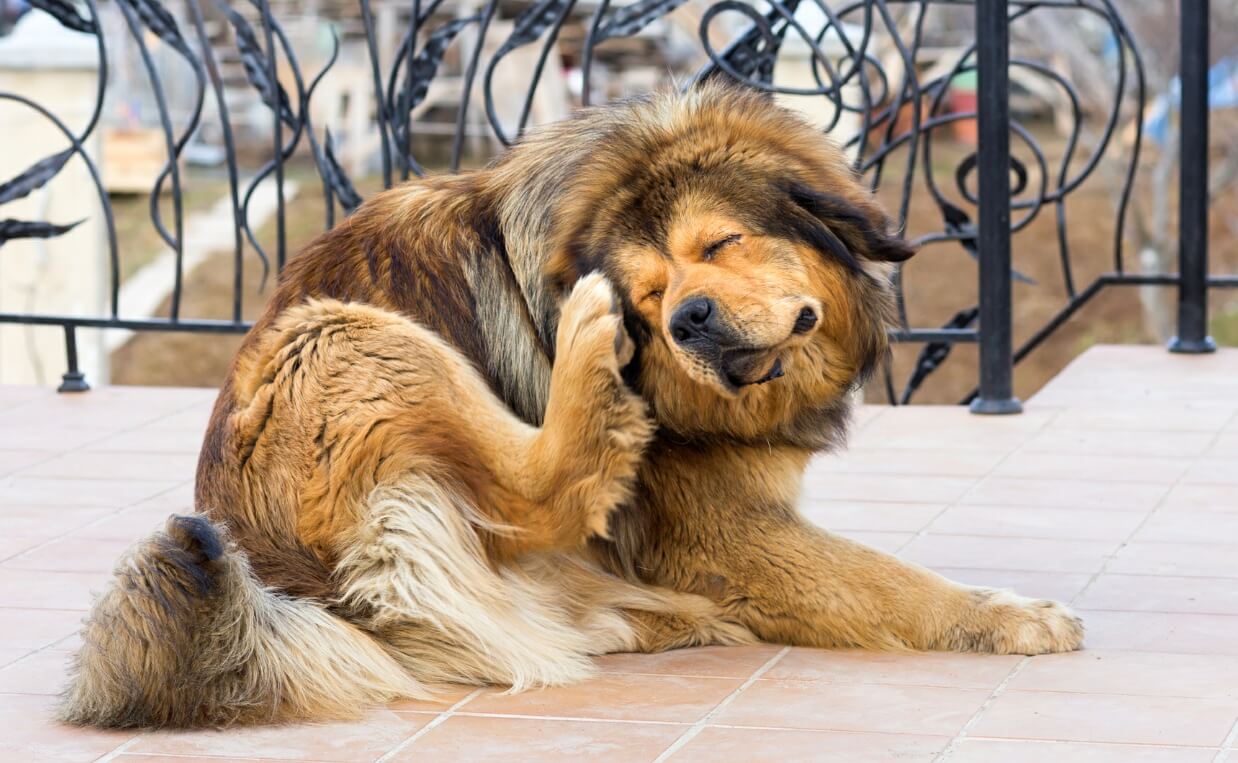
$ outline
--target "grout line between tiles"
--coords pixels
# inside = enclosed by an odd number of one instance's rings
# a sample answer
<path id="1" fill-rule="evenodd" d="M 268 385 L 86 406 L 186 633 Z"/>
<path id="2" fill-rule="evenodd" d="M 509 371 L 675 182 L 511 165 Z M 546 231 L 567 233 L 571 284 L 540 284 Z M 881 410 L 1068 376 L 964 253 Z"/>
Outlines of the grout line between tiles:
<path id="1" fill-rule="evenodd" d="M 711 719 L 715 717 L 772 668 L 788 654 L 792 647 L 786 646 L 758 669 L 741 685 L 723 699 L 667 748 L 655 759 L 653 763 L 663 763 L 685 746 L 704 729 Z"/>
<path id="2" fill-rule="evenodd" d="M 1175 488 L 1181 483 L 1189 469 L 1185 471 L 1166 488 L 1157 501 L 1144 515 L 1140 521 L 1124 539 L 1110 553 L 1105 555 L 1099 568 L 1089 579 L 1085 585 L 1068 601 L 1072 606 L 1084 596 L 1101 576 L 1107 572 L 1110 562 L 1130 544 L 1135 537 L 1161 508 Z M 1209 447 L 1214 444 L 1220 433 L 1215 433 L 1209 443 Z"/>
<path id="3" fill-rule="evenodd" d="M 463 717 L 517 719 L 523 720 L 560 721 L 590 723 L 615 724 L 655 725 L 686 727 L 692 725 L 687 722 L 637 719 L 601 718 L 513 713 L 466 711 L 461 711 L 454 714 Z"/>
<path id="4" fill-rule="evenodd" d="M 1005 691 L 1008 686 L 1030 661 L 1030 657 L 1025 656 L 995 688 L 949 743 L 933 758 L 933 763 L 943 763 L 951 758 L 960 742 L 967 737 L 968 731 L 978 723 L 985 713 L 992 705 Z"/>
<path id="5" fill-rule="evenodd" d="M 55 536 L 0 560 L 0 564 L 17 559 L 41 549 L 53 543 L 64 539 L 80 531 L 102 523 L 118 516 L 142 503 L 156 499 L 171 492 L 193 484 L 193 479 L 186 481 L 181 481 L 169 487 L 130 502 Z M 61 570 L 60 572 L 83 572 L 95 575 L 97 571 L 77 571 Z M 129 542 L 136 542 L 141 536 Z M 51 511 L 57 507 L 48 507 Z M 152 527 L 151 532 L 158 528 Z"/>
<path id="6" fill-rule="evenodd" d="M 1153 749 L 1184 750 L 1209 750 L 1214 748 L 1210 745 L 1168 744 L 1128 741 L 1124 742 L 1066 739 L 1038 739 L 985 736 L 968 736 L 968 740 L 979 741 L 986 741 L 1016 744 L 1091 746 L 1096 747 L 1127 747 Z"/>
<path id="7" fill-rule="evenodd" d="M 187 484 L 193 486 L 194 477 L 186 481 L 182 480 L 172 486 L 123 505 L 111 511 L 33 546 L 14 553 L 0 560 L 0 564 L 20 557 L 38 550 L 52 543 L 63 539 L 77 532 L 117 516 L 141 503 L 158 498 L 174 490 L 180 489 Z M 125 428 L 115 430 L 104 436 L 81 443 L 75 447 L 53 453 L 52 459 L 85 451 L 87 447 L 115 436 L 136 431 L 158 420 L 181 414 L 200 404 L 192 403 L 169 411 L 157 419 L 141 422 Z M 2 479 L 9 479 L 19 475 L 9 474 Z M 41 479 L 63 479 L 58 477 L 40 478 Z"/>
<path id="8" fill-rule="evenodd" d="M 438 715 L 425 726 L 381 756 L 374 763 L 384 763 L 392 759 L 395 755 L 411 746 L 419 739 L 454 715 L 459 709 L 484 692 L 484 688 L 478 688 Z"/>
<path id="9" fill-rule="evenodd" d="M 133 745 L 145 736 L 142 732 L 133 737 L 107 753 L 95 759 L 95 763 L 107 763 L 113 760 L 120 755 L 124 753 Z"/>
<path id="10" fill-rule="evenodd" d="M 167 759 L 197 761 L 205 760 L 220 761 L 220 763 L 235 763 L 238 759 L 248 761 L 260 761 L 264 763 L 288 763 L 289 759 L 247 755 L 240 759 L 235 755 L 216 755 L 211 753 L 197 752 L 188 754 L 180 753 L 126 752 L 125 756 L 139 760 L 145 758 L 162 760 Z M 323 761 L 311 758 L 296 758 L 296 763 L 334 763 L 331 761 Z"/>
<path id="11" fill-rule="evenodd" d="M 1213 763 L 1224 763 L 1230 752 L 1233 752 L 1238 744 L 1238 720 L 1237 719 L 1230 730 L 1213 760 Z"/>
<path id="12" fill-rule="evenodd" d="M 909 538 L 895 550 L 895 555 L 900 554 L 914 542 L 921 537 L 928 534 L 931 527 L 941 516 L 952 508 L 962 505 L 964 500 L 975 491 L 982 482 L 992 476 L 999 467 L 1013 456 L 1023 450 L 1036 435 L 1045 430 L 1061 412 L 1056 412 L 1046 418 L 1041 426 L 1023 433 L 1025 437 L 1019 445 L 1011 449 L 982 474 L 969 478 L 971 482 L 970 486 L 954 500 L 945 502 L 945 506 Z"/>

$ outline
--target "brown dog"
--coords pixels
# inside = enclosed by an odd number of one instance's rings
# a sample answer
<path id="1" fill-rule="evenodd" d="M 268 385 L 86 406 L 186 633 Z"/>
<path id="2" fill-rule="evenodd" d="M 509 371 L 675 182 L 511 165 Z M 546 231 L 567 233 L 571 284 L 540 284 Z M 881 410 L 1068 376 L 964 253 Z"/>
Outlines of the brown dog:
<path id="1" fill-rule="evenodd" d="M 574 681 L 590 674 L 590 654 L 766 640 L 797 645 L 1037 653 L 1078 648 L 1080 622 L 1058 604 L 964 585 L 811 527 L 794 510 L 802 474 L 811 456 L 842 441 L 851 391 L 887 350 L 888 264 L 911 256 L 835 147 L 811 128 L 756 94 L 706 85 L 685 95 L 665 95 L 589 112 L 535 133 L 485 171 L 419 181 L 379 195 L 296 257 L 240 353 L 219 398 L 200 457 L 196 517 L 178 517 L 129 555 L 90 617 L 63 717 L 97 725 L 190 726 L 337 716 L 444 682 L 490 683 L 522 688 Z"/>

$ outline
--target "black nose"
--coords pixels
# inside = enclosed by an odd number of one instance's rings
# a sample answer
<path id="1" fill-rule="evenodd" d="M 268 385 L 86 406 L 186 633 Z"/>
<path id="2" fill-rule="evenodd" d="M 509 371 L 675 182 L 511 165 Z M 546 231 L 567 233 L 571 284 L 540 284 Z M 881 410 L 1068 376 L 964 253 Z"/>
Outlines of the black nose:
<path id="1" fill-rule="evenodd" d="M 797 334 L 805 334 L 815 327 L 819 319 L 815 311 L 810 307 L 804 307 L 800 312 L 793 327 L 793 332 Z"/>
<path id="2" fill-rule="evenodd" d="M 712 301 L 704 297 L 694 297 L 681 304 L 673 314 L 670 323 L 671 333 L 676 342 L 682 345 L 701 340 L 716 341 L 718 332 L 717 312 Z"/>

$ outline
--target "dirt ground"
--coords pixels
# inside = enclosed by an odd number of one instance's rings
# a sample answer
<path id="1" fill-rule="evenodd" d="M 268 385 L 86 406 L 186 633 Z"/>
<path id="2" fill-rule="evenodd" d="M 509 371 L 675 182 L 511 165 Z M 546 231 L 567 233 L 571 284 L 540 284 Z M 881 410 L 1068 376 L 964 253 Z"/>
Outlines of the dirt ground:
<path id="1" fill-rule="evenodd" d="M 1016 368 L 1016 394 L 1026 399 L 1083 350 L 1096 343 L 1160 342 L 1145 326 L 1136 287 L 1109 287 L 1092 300 Z M 149 332 L 135 337 L 112 355 L 112 382 L 123 384 L 214 386 L 222 381 L 241 337 Z M 1036 284 L 1014 283 L 1014 320 L 1016 345 L 1025 340 L 1066 304 L 1053 210 L 1045 207 L 1034 222 L 1014 238 L 1014 266 Z M 976 303 L 976 265 L 957 244 L 929 245 L 904 267 L 909 320 L 914 327 L 939 327 L 958 310 Z M 1114 205 L 1110 190 L 1096 177 L 1068 197 L 1067 228 L 1077 290 L 1083 290 L 1098 274 L 1113 270 Z M 183 295 L 182 310 L 186 317 L 226 317 L 231 313 L 232 253 L 221 251 L 190 276 Z M 915 395 L 914 403 L 957 403 L 973 388 L 977 374 L 977 351 L 974 345 L 959 345 Z M 288 252 L 296 252 L 323 228 L 322 201 L 317 186 L 308 175 L 299 196 L 289 204 L 287 223 Z M 1214 202 L 1210 251 L 1213 273 L 1238 273 L 1238 242 L 1225 219 L 1238 215 L 1238 190 Z M 1215 333 L 1222 342 L 1238 343 L 1238 290 L 1211 292 Z M 906 230 L 912 235 L 941 229 L 940 215 L 922 187 L 916 188 Z M 262 265 L 251 250 L 245 257 L 244 315 L 250 320 L 259 313 L 270 290 L 258 291 Z M 896 345 L 893 360 L 895 387 L 900 392 L 922 346 Z M 897 204 L 896 174 L 891 171 L 880 194 L 890 208 Z M 884 384 L 877 378 L 865 393 L 873 402 L 885 402 Z M 967 151 L 955 146 L 953 156 L 943 151 L 937 160 L 947 165 Z M 263 242 L 274 242 L 274 226 L 268 223 L 259 234 Z M 1124 258 L 1129 271 L 1139 270 L 1131 252 Z M 363 194 L 378 187 L 376 179 L 362 184 Z"/>

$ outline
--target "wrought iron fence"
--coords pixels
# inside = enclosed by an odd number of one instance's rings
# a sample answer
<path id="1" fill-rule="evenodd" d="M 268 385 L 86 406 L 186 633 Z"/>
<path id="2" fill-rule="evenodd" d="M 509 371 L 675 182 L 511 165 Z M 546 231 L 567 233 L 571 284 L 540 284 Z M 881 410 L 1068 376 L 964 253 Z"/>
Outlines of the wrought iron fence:
<path id="1" fill-rule="evenodd" d="M 703 61 L 680 85 L 720 76 L 787 98 L 815 99 L 823 123 L 852 153 L 856 169 L 873 183 L 896 183 L 900 191 L 897 218 L 906 223 L 915 183 L 922 182 L 940 219 L 939 229 L 915 237 L 921 247 L 960 244 L 977 263 L 979 304 L 964 304 L 945 327 L 916 326 L 908 314 L 900 276 L 898 341 L 922 343 L 918 365 L 899 394 L 887 374 L 891 402 L 905 401 L 958 343 L 979 343 L 980 376 L 969 400 L 975 412 L 1014 413 L 1013 367 L 1099 292 L 1112 285 L 1175 285 L 1180 292 L 1179 333 L 1170 349 L 1181 352 L 1209 352 L 1205 318 L 1208 287 L 1238 287 L 1238 278 L 1207 275 L 1207 75 L 1208 3 L 1204 0 L 1181 3 L 1181 81 L 1180 272 L 1129 273 L 1123 262 L 1123 230 L 1141 152 L 1146 78 L 1138 47 L 1118 8 L 1109 0 L 877 0 L 714 0 L 701 10 L 696 34 Z M 312 123 L 310 101 L 338 59 L 339 36 L 321 70 L 306 72 L 270 0 L 186 0 L 180 17 L 156 0 L 95 0 L 27 0 L 34 13 L 47 13 L 64 27 L 92 37 L 98 56 L 98 86 L 91 116 L 76 130 L 31 97 L 0 91 L 0 99 L 34 111 L 64 137 L 67 147 L 0 185 L 0 205 L 23 197 L 51 182 L 70 160 L 83 162 L 98 199 L 107 245 L 109 308 L 101 315 L 1 312 L 0 323 L 62 326 L 69 364 L 61 390 L 88 389 L 78 365 L 76 335 L 79 328 L 236 333 L 250 328 L 241 311 L 244 261 L 252 255 L 277 269 L 286 261 L 285 170 L 297 152 L 308 150 L 325 198 L 324 219 L 327 227 L 361 203 L 361 195 L 338 157 L 335 137 Z M 461 13 L 459 0 L 410 0 L 400 41 L 384 57 L 370 0 L 356 0 L 374 107 L 382 185 L 389 186 L 425 172 L 413 149 L 420 124 L 413 116 L 454 48 L 460 70 L 448 165 L 460 168 L 470 126 L 482 122 L 497 145 L 508 146 L 528 127 L 535 97 L 568 21 L 579 19 L 580 103 L 594 101 L 599 55 L 616 41 L 635 38 L 685 4 L 686 0 L 486 0 Z M 148 79 L 166 154 L 149 202 L 152 224 L 176 258 L 168 313 L 153 317 L 127 315 L 121 301 L 121 259 L 112 207 L 87 142 L 99 128 L 108 85 L 109 37 L 101 16 L 108 6 L 118 11 Z M 204 117 L 210 99 L 223 147 L 234 232 L 232 314 L 209 320 L 183 317 L 185 218 L 181 158 Z M 1113 40 L 1112 104 L 1082 157 L 1083 110 L 1075 86 L 1046 62 L 1011 54 L 1010 28 L 1043 11 L 1076 13 L 1102 23 Z M 1011 238 L 1048 213 L 1054 218 L 1066 303 L 1022 344 L 1013 346 Z M 1102 161 L 1121 163 L 1121 186 L 1116 205 L 1111 270 L 1082 285 L 1077 282 L 1068 241 L 1066 199 L 1094 176 Z M 244 181 L 238 165 L 238 143 L 220 66 L 221 50 L 208 33 L 205 10 L 226 20 L 231 56 L 240 58 L 248 84 L 270 116 L 270 157 Z M 1032 130 L 1010 114 L 1011 72 L 1038 78 L 1057 91 L 1068 112 L 1064 151 L 1052 161 Z M 922 68 L 925 20 L 938 11 L 966 14 L 974 32 L 946 63 L 927 75 Z M 168 86 L 151 50 L 152 37 L 172 51 L 192 75 L 191 107 L 178 115 L 168 104 Z M 978 148 L 945 173 L 933 163 L 941 130 L 968 120 L 978 121 Z M 541 46 L 523 78 L 518 118 L 504 120 L 497 105 L 496 88 L 510 88 L 511 74 L 495 79 L 513 53 L 528 46 Z M 260 242 L 248 211 L 256 189 L 272 178 L 277 190 L 275 241 Z M 70 221 L 1 219 L 0 245 L 21 238 L 61 236 L 74 226 Z M 971 71 L 978 77 L 977 105 L 972 111 L 945 108 L 952 84 Z M 787 82 L 777 76 L 794 47 L 807 82 Z M 1123 123 L 1133 126 L 1133 141 L 1119 147 L 1116 136 Z M 159 201 L 166 190 L 172 211 L 168 220 Z"/>

